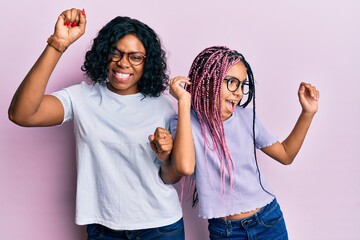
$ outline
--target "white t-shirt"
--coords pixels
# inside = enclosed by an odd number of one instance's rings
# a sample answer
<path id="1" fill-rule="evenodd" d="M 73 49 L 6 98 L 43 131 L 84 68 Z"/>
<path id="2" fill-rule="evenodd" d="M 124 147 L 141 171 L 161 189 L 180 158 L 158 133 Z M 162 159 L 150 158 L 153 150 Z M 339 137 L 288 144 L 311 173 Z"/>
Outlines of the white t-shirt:
<path id="1" fill-rule="evenodd" d="M 76 223 L 80 225 L 97 223 L 116 230 L 128 230 L 152 228 L 171 224 L 179 220 L 183 216 L 176 189 L 171 185 L 164 184 L 159 175 L 159 161 L 150 147 L 148 136 L 154 133 L 156 127 L 162 127 L 168 129 L 170 120 L 176 113 L 171 102 L 166 96 L 154 97 L 144 97 L 141 93 L 130 95 L 120 95 L 112 92 L 106 87 L 98 84 L 90 85 L 83 83 L 75 85 L 52 94 L 62 101 L 65 113 L 64 122 L 72 119 L 74 123 L 74 131 L 76 140 L 77 166 L 77 180 Z"/>

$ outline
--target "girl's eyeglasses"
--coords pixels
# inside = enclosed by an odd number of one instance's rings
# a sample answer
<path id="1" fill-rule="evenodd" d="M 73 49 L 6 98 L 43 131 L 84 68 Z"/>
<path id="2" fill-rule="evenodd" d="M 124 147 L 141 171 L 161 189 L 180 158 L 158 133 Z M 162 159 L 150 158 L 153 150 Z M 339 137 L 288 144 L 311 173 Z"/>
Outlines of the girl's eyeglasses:
<path id="1" fill-rule="evenodd" d="M 230 92 L 234 92 L 238 90 L 237 89 L 241 87 L 242 93 L 245 95 L 249 93 L 249 81 L 241 81 L 238 79 L 234 77 L 227 77 L 223 80 L 227 82 L 227 88 Z"/>

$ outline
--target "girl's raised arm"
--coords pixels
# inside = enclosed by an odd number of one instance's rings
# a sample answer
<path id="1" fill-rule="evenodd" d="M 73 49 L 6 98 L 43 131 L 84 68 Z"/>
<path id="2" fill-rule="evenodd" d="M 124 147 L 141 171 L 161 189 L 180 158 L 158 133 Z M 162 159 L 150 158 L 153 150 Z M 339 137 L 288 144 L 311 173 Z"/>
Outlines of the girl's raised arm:
<path id="1" fill-rule="evenodd" d="M 289 135 L 282 143 L 278 142 L 270 146 L 261 149 L 263 152 L 281 163 L 286 165 L 291 164 L 299 151 L 303 143 L 313 118 L 317 111 L 318 107 L 319 91 L 313 86 L 311 84 L 302 82 L 299 87 L 298 94 L 299 99 L 302 109 L 302 111 L 293 129 Z"/>
<path id="2" fill-rule="evenodd" d="M 192 134 L 191 119 L 190 115 L 191 107 L 191 98 L 190 93 L 185 90 L 182 86 L 182 84 L 191 84 L 190 79 L 185 77 L 176 77 L 171 79 L 170 88 L 170 92 L 178 101 L 178 118 L 176 135 L 174 140 L 172 154 L 172 160 L 176 173 L 182 176 L 190 175 L 194 172 L 195 166 L 195 156 L 194 143 Z"/>

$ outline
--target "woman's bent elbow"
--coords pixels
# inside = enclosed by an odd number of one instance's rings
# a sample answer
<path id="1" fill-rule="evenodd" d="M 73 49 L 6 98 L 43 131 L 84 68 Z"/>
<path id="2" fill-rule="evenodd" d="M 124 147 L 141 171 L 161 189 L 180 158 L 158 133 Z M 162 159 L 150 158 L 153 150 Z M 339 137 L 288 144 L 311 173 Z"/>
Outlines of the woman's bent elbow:
<path id="1" fill-rule="evenodd" d="M 19 116 L 17 116 L 19 115 L 14 113 L 9 110 L 8 113 L 8 119 L 15 124 L 24 127 L 31 127 L 36 125 L 34 123 L 30 121 L 30 118 L 26 118 Z"/>
<path id="2" fill-rule="evenodd" d="M 17 117 L 16 114 L 12 113 L 9 109 L 8 114 L 8 119 L 12 122 L 20 126 L 26 126 L 26 122 L 22 121 L 22 119 Z"/>

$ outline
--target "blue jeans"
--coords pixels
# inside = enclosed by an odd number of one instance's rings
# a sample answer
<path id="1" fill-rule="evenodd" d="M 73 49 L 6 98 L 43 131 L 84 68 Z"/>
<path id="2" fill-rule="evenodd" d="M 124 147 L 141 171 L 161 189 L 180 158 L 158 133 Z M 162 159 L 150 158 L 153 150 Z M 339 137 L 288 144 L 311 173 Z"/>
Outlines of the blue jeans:
<path id="1" fill-rule="evenodd" d="M 185 239 L 183 218 L 172 224 L 165 226 L 156 228 L 136 230 L 127 230 L 121 231 L 113 230 L 101 225 L 97 224 L 91 224 L 87 226 L 88 240 L 152 240 L 156 239 L 163 240 L 183 240 Z"/>
<path id="2" fill-rule="evenodd" d="M 278 203 L 275 198 L 272 202 L 264 207 L 252 216 L 239 220 L 233 220 L 211 219 L 208 220 L 209 223 L 208 228 L 210 235 L 211 240 L 231 239 L 236 240 L 242 239 L 251 240 L 287 240 L 288 236 L 285 223 L 282 212 Z"/>

